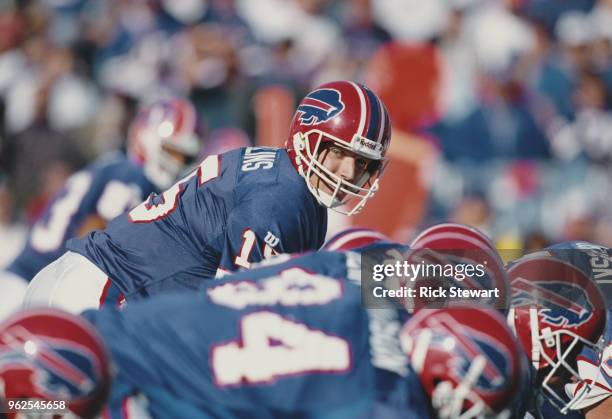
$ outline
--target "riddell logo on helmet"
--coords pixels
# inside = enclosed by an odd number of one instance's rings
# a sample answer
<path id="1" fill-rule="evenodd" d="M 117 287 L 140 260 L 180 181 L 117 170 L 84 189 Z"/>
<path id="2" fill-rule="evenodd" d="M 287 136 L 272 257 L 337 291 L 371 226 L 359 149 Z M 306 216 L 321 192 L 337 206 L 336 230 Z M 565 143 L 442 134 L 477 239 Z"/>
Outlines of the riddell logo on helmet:
<path id="1" fill-rule="evenodd" d="M 359 145 L 363 146 L 371 150 L 375 151 L 377 147 L 376 146 L 377 144 L 373 142 L 363 138 L 359 138 L 358 141 Z"/>
<path id="2" fill-rule="evenodd" d="M 353 138 L 351 146 L 355 151 L 363 153 L 378 158 L 382 154 L 383 148 L 382 144 L 376 142 L 360 136 L 356 135 Z"/>
<path id="3" fill-rule="evenodd" d="M 299 114 L 299 120 L 302 125 L 316 125 L 327 121 L 341 114 L 345 107 L 344 103 L 342 102 L 340 92 L 334 89 L 323 88 L 314 91 L 304 98 L 297 110 Z"/>

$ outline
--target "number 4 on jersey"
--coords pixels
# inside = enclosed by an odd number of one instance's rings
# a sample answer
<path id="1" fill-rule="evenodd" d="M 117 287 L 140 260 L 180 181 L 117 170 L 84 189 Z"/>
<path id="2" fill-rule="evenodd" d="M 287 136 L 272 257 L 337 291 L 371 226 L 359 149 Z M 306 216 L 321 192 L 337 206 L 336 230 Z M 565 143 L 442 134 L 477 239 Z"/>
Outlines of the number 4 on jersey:
<path id="1" fill-rule="evenodd" d="M 348 342 L 340 337 L 328 335 L 321 330 L 311 329 L 307 325 L 293 321 L 273 312 L 262 311 L 246 315 L 241 320 L 241 339 L 224 343 L 213 347 L 211 364 L 216 384 L 221 387 L 245 384 L 260 384 L 272 382 L 282 377 L 308 373 L 339 373 L 348 371 L 351 366 L 350 348 Z"/>

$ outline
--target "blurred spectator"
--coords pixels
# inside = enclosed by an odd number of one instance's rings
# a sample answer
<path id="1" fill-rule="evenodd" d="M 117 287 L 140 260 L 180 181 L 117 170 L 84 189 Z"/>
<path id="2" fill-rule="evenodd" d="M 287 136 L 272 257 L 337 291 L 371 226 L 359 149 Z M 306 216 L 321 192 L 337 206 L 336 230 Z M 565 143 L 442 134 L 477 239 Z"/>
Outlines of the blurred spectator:
<path id="1" fill-rule="evenodd" d="M 527 252 L 540 250 L 545 248 L 551 245 L 550 241 L 547 238 L 542 232 L 538 231 L 533 231 L 526 235 L 523 246 L 522 245 L 523 249 Z"/>
<path id="2" fill-rule="evenodd" d="M 486 234 L 490 235 L 491 227 L 491 210 L 490 205 L 484 196 L 473 195 L 471 196 L 467 196 L 461 199 L 450 214 L 449 221 L 469 225 L 477 228 Z"/>
<path id="3" fill-rule="evenodd" d="M 500 158 L 545 158 L 549 156 L 548 141 L 542 128 L 538 123 L 531 109 L 532 104 L 527 92 L 521 83 L 504 75 L 496 76 L 483 75 L 481 79 L 482 91 L 481 101 L 471 113 L 459 121 L 445 121 L 433 127 L 431 131 L 439 140 L 445 157 L 449 160 L 469 164 Z"/>
<path id="4" fill-rule="evenodd" d="M 38 188 L 47 171 L 56 164 L 67 165 L 69 171 L 77 168 L 85 163 L 85 152 L 74 136 L 68 134 L 66 130 L 85 123 L 90 116 L 79 93 L 64 83 L 71 83 L 69 74 L 73 62 L 69 51 L 51 48 L 43 37 L 35 36 L 26 41 L 24 48 L 28 62 L 27 70 L 23 70 L 8 90 L 6 104 L 7 128 L 8 132 L 3 149 L 3 158 L 9 177 L 8 183 L 10 190 L 14 193 L 19 207 L 23 207 L 38 192 Z M 85 115 L 79 112 L 85 110 Z"/>
<path id="5" fill-rule="evenodd" d="M 238 128 L 229 127 L 217 129 L 210 133 L 203 150 L 203 155 L 206 156 L 214 154 L 221 154 L 231 150 L 243 147 L 247 147 L 251 145 L 248 136 L 241 130 Z"/>
<path id="6" fill-rule="evenodd" d="M 597 73 L 590 71 L 583 71 L 579 77 L 573 98 L 575 103 L 576 115 L 575 120 L 571 122 L 558 122 L 557 131 L 552 134 L 553 145 L 555 152 L 560 158 L 568 160 L 581 155 L 585 156 L 594 162 L 608 164 L 612 162 L 612 112 L 610 108 L 610 93 L 606 88 L 605 81 Z"/>
<path id="7" fill-rule="evenodd" d="M 123 146 L 126 125 L 138 103 L 170 94 L 190 97 L 208 122 L 215 151 L 257 142 L 256 133 L 273 133 L 275 145 L 284 140 L 273 125 L 293 111 L 292 97 L 324 81 L 347 78 L 368 83 L 386 101 L 395 127 L 409 134 L 394 152 L 394 172 L 400 187 L 412 175 L 433 180 L 423 183 L 423 191 L 407 191 L 407 201 L 430 201 L 427 223 L 456 218 L 482 226 L 500 239 L 527 245 L 540 233 L 552 241 L 569 237 L 591 237 L 606 242 L 605 232 L 612 231 L 612 211 L 606 198 L 612 191 L 612 136 L 612 0 L 107 0 L 7 0 L 0 2 L 0 171 L 8 176 L 5 183 L 20 219 L 37 212 L 57 179 L 99 154 Z M 406 163 L 420 159 L 415 147 L 437 143 L 442 159 L 434 170 L 427 164 L 413 173 Z M 396 199 L 397 213 L 410 213 L 409 203 Z M 415 227 L 419 213 L 401 228 L 407 231 Z M 429 126 L 433 139 L 422 139 L 422 130 Z M 281 108 L 254 109 L 263 103 Z M 275 87 L 284 93 L 275 97 Z"/>

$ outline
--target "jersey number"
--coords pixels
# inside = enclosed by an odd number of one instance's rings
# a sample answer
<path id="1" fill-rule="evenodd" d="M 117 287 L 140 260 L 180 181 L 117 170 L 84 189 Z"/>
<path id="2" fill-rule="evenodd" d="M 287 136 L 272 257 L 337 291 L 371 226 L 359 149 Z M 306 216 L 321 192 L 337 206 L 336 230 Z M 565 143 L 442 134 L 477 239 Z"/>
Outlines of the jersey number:
<path id="1" fill-rule="evenodd" d="M 49 217 L 46 222 L 40 221 L 36 223 L 32 231 L 31 238 L 31 244 L 34 249 L 42 253 L 49 252 L 56 250 L 63 245 L 67 230 L 70 224 L 71 219 L 77 211 L 85 194 L 88 192 L 92 179 L 90 174 L 86 172 L 81 172 L 74 175 L 67 181 L 64 195 L 57 199 L 52 205 L 49 212 Z"/>
<path id="2" fill-rule="evenodd" d="M 340 373 L 350 369 L 350 345 L 340 337 L 328 335 L 320 330 L 310 329 L 307 325 L 293 321 L 273 312 L 263 311 L 245 315 L 241 320 L 241 338 L 212 348 L 212 369 L 218 386 L 230 386 L 246 383 L 253 384 L 270 383 L 281 377 L 305 373 L 324 372 Z"/>
<path id="3" fill-rule="evenodd" d="M 248 229 L 242 233 L 243 243 L 241 247 L 240 254 L 236 256 L 234 261 L 235 265 L 248 269 L 250 268 L 249 258 L 254 246 L 256 243 L 256 235 L 252 230 Z"/>
<path id="4" fill-rule="evenodd" d="M 270 311 L 260 311 L 242 316 L 240 323 L 240 335 L 239 339 L 215 345 L 212 351 L 212 369 L 218 386 L 229 386 L 247 383 L 255 384 L 272 382 L 278 378 L 290 375 L 321 372 L 334 373 L 344 372 L 350 369 L 351 360 L 349 343 L 340 337 L 330 335 Z M 342 285 L 337 281 L 322 275 L 313 274 L 296 267 L 280 272 L 277 276 L 265 279 L 257 284 L 250 281 L 233 281 L 209 288 L 208 295 L 214 303 L 237 309 L 243 309 L 248 306 L 259 305 L 306 306 L 316 304 L 323 305 L 342 297 Z"/>
<path id="5" fill-rule="evenodd" d="M 161 194 L 160 204 L 151 204 L 149 198 L 130 211 L 129 216 L 130 221 L 136 223 L 145 223 L 158 220 L 168 215 L 176 209 L 178 202 L 178 198 L 184 187 L 185 183 L 195 176 L 198 176 L 198 187 L 209 181 L 218 177 L 220 168 L 220 159 L 218 155 L 210 155 L 200 165 L 197 170 L 195 170 Z"/>

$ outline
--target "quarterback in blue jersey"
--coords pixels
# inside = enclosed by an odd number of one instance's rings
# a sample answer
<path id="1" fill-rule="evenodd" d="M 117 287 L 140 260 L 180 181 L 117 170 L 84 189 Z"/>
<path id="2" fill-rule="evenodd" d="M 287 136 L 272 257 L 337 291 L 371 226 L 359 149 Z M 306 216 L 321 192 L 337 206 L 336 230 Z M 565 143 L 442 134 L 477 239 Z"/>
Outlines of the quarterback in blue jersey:
<path id="1" fill-rule="evenodd" d="M 121 417 L 126 410 L 125 397 L 144 399 L 147 413 L 153 417 L 225 418 L 309 418 L 313 419 L 396 418 L 451 418 L 488 416 L 505 412 L 514 402 L 522 375 L 518 345 L 497 311 L 468 307 L 444 310 L 423 310 L 411 317 L 402 309 L 365 310 L 361 305 L 360 268 L 356 253 L 320 252 L 293 258 L 286 262 L 234 274 L 218 281 L 206 281 L 196 293 L 172 293 L 129 304 L 123 311 L 110 307 L 83 313 L 100 336 L 115 368 L 108 404 L 110 417 Z M 24 313 L 0 326 L 0 366 L 6 360 L 19 361 L 0 371 L 5 397 L 27 396 L 52 400 L 63 386 L 73 389 L 77 377 L 82 381 L 99 385 L 76 387 L 76 400 L 88 400 L 94 389 L 108 386 L 107 369 L 79 369 L 70 356 L 61 350 L 72 337 L 62 335 L 64 328 L 54 327 L 62 336 L 48 336 L 41 316 L 54 317 L 53 311 Z M 57 356 L 53 365 L 27 353 L 40 354 L 43 347 Z M 44 376 L 48 370 L 54 371 L 52 385 L 28 377 Z M 65 367 L 59 374 L 52 368 L 59 363 Z M 105 359 L 95 364 L 106 366 Z"/>
<path id="2" fill-rule="evenodd" d="M 87 167 L 71 176 L 63 187 L 52 199 L 29 233 L 25 247 L 0 277 L 0 318 L 20 304 L 28 283 L 41 269 L 61 256 L 66 250 L 65 244 L 68 239 L 81 236 L 92 230 L 103 228 L 111 220 L 137 205 L 150 193 L 168 188 L 176 179 L 188 160 L 197 157 L 200 148 L 200 132 L 195 109 L 189 102 L 181 99 L 165 99 L 150 104 L 134 120 L 130 128 L 130 146 L 128 155 L 117 152 L 103 156 Z M 163 137 L 158 130 L 169 125 L 176 128 Z"/>
<path id="3" fill-rule="evenodd" d="M 390 124 L 384 105 L 377 96 L 364 86 L 348 81 L 327 83 L 309 93 L 300 103 L 294 116 L 286 149 L 249 147 L 207 157 L 195 171 L 161 194 L 151 197 L 128 213 L 114 220 L 105 230 L 92 233 L 83 239 L 69 242 L 67 254 L 40 272 L 32 282 L 24 301 L 26 306 L 42 304 L 61 307 L 77 313 L 87 308 L 97 308 L 108 278 L 123 294 L 127 302 L 176 289 L 196 289 L 204 279 L 250 266 L 266 257 L 281 253 L 293 253 L 319 249 L 326 235 L 328 207 L 349 214 L 358 212 L 378 189 L 378 178 L 383 171 L 385 155 L 390 142 Z"/>

